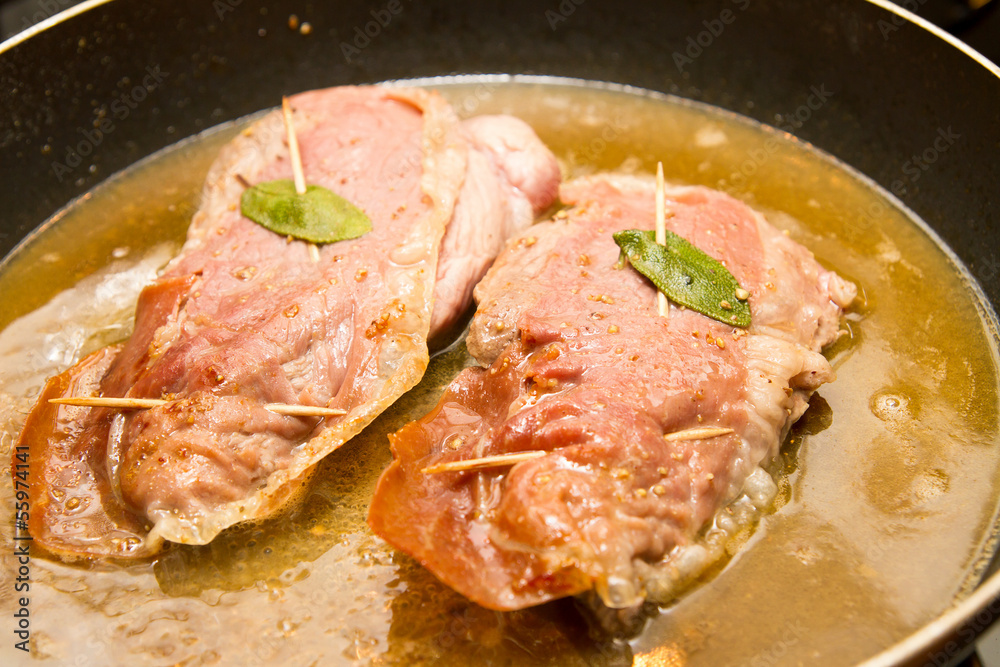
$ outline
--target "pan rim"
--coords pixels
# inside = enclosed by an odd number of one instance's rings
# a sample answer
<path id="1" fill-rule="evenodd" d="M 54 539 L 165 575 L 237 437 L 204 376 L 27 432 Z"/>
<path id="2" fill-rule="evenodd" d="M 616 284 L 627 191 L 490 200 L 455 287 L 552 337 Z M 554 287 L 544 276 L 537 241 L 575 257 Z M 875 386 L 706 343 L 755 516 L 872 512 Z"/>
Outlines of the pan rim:
<path id="1" fill-rule="evenodd" d="M 42 32 L 50 28 L 98 6 L 114 1 L 112 0 L 85 0 L 85 1 L 61 11 L 13 35 L 4 41 L 0 42 L 0 55 Z"/>
<path id="2" fill-rule="evenodd" d="M 905 20 L 922 28 L 965 54 L 996 76 L 1000 79 L 1000 66 L 995 64 L 975 49 L 943 29 L 889 0 L 863 0 L 884 10 L 897 15 Z"/>

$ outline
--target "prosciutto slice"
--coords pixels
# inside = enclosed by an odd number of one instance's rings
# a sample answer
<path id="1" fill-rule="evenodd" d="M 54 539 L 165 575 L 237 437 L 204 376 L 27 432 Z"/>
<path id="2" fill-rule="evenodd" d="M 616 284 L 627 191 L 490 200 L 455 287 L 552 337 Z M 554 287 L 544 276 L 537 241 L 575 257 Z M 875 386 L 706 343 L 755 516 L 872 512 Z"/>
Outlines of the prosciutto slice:
<path id="1" fill-rule="evenodd" d="M 264 517 L 291 497 L 317 461 L 357 433 L 421 378 L 428 360 L 427 335 L 446 327 L 468 305 L 471 289 L 508 235 L 527 225 L 555 196 L 559 175 L 555 160 L 527 127 L 515 119 L 486 118 L 467 128 L 438 94 L 422 90 L 361 87 L 306 92 L 291 98 L 306 180 L 334 191 L 366 212 L 374 229 L 360 238 L 316 247 L 279 236 L 242 217 L 238 206 L 245 184 L 290 177 L 291 170 L 280 113 L 270 113 L 223 149 L 207 179 L 201 208 L 195 215 L 182 251 L 139 297 L 133 336 L 124 344 L 96 352 L 48 383 L 21 436 L 33 463 L 31 533 L 37 543 L 62 556 L 142 557 L 157 551 L 163 540 L 202 545 L 231 524 Z M 166 398 L 169 404 L 146 410 L 124 411 L 50 405 L 49 397 L 90 394 L 112 397 Z M 281 416 L 264 408 L 268 402 L 344 409 L 345 416 L 322 419 Z M 457 260 L 448 237 L 475 239 L 476 260 Z M 484 147 L 516 127 L 507 157 L 497 157 Z M 448 285 L 447 295 L 434 299 L 438 284 Z"/>
<path id="2" fill-rule="evenodd" d="M 560 198 L 573 207 L 513 238 L 474 293 L 479 304 L 468 340 L 468 348 L 483 367 L 463 370 L 431 413 L 392 436 L 393 462 L 380 479 L 368 518 L 372 528 L 394 546 L 414 556 L 441 580 L 484 607 L 511 610 L 594 590 L 608 608 L 630 608 L 646 599 L 669 600 L 671 578 L 687 566 L 681 562 L 722 507 L 739 496 L 777 451 L 791 424 L 805 411 L 810 394 L 835 374 L 819 350 L 838 337 L 840 314 L 855 296 L 855 287 L 820 266 L 806 249 L 783 235 L 747 206 L 721 193 L 698 187 L 670 188 L 667 193 L 668 227 L 723 263 L 748 292 L 753 324 L 745 331 L 671 305 L 668 317 L 659 317 L 653 284 L 630 267 L 617 268 L 619 250 L 611 235 L 621 229 L 654 227 L 655 186 L 649 178 L 600 175 L 563 184 Z M 439 463 L 537 450 L 544 455 L 509 466 L 475 471 L 423 472 Z"/>

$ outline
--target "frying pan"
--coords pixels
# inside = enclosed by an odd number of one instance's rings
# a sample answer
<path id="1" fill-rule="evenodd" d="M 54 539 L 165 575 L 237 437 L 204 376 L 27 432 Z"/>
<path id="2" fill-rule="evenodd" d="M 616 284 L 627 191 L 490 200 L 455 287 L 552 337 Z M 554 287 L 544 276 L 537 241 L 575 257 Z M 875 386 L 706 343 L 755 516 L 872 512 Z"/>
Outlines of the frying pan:
<path id="1" fill-rule="evenodd" d="M 113 173 L 162 148 L 209 127 L 272 106 L 280 95 L 317 87 L 456 73 L 528 73 L 611 81 L 673 94 L 725 108 L 768 124 L 800 104 L 813 86 L 823 86 L 832 93 L 813 120 L 795 131 L 798 137 L 836 156 L 894 194 L 933 228 L 969 269 L 995 313 L 1000 303 L 1000 70 L 963 45 L 899 8 L 881 0 L 717 0 L 664 2 L 569 0 L 450 3 L 443 0 L 326 3 L 301 1 L 179 0 L 168 2 L 94 0 L 52 18 L 0 46 L 0 255 L 5 255 L 51 215 Z M 968 644 L 1000 613 L 1000 579 L 995 562 L 973 594 L 924 628 L 873 659 L 875 664 L 948 664 L 964 656 Z M 949 128 L 969 140 L 957 142 L 901 187 L 902 164 L 927 150 L 927 137 Z M 107 124 L 93 127 L 94 109 L 114 98 L 124 102 Z M 287 28 L 290 13 L 311 24 L 310 34 Z M 718 29 L 724 11 L 740 17 Z M 60 5 L 38 3 L 47 12 Z M 678 65 L 677 52 L 690 58 Z"/>

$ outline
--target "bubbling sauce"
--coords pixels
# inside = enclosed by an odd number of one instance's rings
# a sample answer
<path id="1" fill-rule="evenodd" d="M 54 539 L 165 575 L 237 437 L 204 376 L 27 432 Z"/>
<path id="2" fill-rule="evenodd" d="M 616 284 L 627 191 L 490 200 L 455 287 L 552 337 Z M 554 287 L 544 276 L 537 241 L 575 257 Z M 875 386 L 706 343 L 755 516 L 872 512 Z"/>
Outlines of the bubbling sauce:
<path id="1" fill-rule="evenodd" d="M 991 555 L 1000 481 L 997 336 L 988 309 L 966 273 L 925 227 L 851 170 L 789 136 L 726 112 L 640 91 L 558 80 L 436 79 L 425 83 L 443 92 L 461 114 L 510 113 L 526 120 L 561 159 L 567 178 L 601 170 L 652 172 L 660 159 L 669 181 L 718 187 L 750 203 L 863 292 L 846 321 L 851 332 L 826 352 L 839 374 L 836 382 L 821 388 L 771 468 L 780 488 L 773 512 L 731 538 L 726 561 L 712 567 L 684 597 L 654 614 L 638 635 L 613 635 L 596 628 L 571 599 L 509 614 L 483 610 L 442 585 L 412 560 L 387 548 L 365 525 L 367 506 L 379 473 L 391 461 L 386 435 L 432 408 L 444 387 L 470 360 L 461 341 L 435 357 L 423 381 L 358 436 L 321 462 L 301 503 L 264 522 L 234 527 L 206 546 L 172 546 L 149 564 L 63 563 L 34 554 L 31 564 L 31 631 L 33 656 L 59 665 L 85 658 L 94 664 L 298 664 L 350 662 L 389 664 L 715 665 L 745 662 L 839 664 L 865 659 L 913 632 L 969 593 Z M 1 266 L 0 291 L 6 306 L 0 318 L 0 454 L 6 456 L 43 381 L 91 350 L 127 335 L 137 292 L 181 244 L 211 160 L 245 122 L 223 126 L 157 154 L 105 183 L 53 218 Z M 9 472 L 0 485 L 0 597 L 6 609 L 14 609 L 13 490 Z M 0 659 L 6 665 L 23 656 L 6 641 Z"/>

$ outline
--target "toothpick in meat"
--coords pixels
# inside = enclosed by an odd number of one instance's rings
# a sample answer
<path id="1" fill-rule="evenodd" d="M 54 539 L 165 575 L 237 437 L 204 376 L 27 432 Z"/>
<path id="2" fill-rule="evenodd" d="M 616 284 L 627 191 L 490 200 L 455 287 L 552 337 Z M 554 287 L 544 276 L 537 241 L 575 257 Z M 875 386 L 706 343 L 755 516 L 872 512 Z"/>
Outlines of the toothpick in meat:
<path id="1" fill-rule="evenodd" d="M 123 398 L 103 397 L 62 397 L 48 400 L 53 404 L 92 407 L 102 407 L 122 409 L 146 409 L 162 406 L 172 402 L 164 399 Z M 346 410 L 318 406 L 296 405 L 273 403 L 262 406 L 271 411 L 286 416 L 310 416 L 319 417 L 338 416 L 346 414 Z"/>
<path id="2" fill-rule="evenodd" d="M 664 439 L 670 441 L 678 441 L 704 439 L 716 437 L 734 432 L 733 428 L 713 427 L 706 427 L 702 428 L 694 428 L 667 434 L 664 435 Z"/>
<path id="3" fill-rule="evenodd" d="M 302 195 L 306 193 L 307 188 L 299 148 L 292 118 L 292 112 L 287 98 L 282 96 L 282 105 L 283 118 L 288 142 L 295 189 L 297 194 Z M 315 243 L 310 243 L 308 248 L 311 261 L 317 264 L 320 260 L 319 250 Z"/>
<path id="4" fill-rule="evenodd" d="M 657 167 L 656 198 L 655 217 L 656 215 L 656 241 L 658 245 L 666 245 L 665 216 L 665 189 L 662 162 L 658 162 Z M 669 314 L 669 302 L 665 294 L 661 291 L 657 290 L 657 294 L 658 312 L 661 317 L 667 317 Z"/>
<path id="5" fill-rule="evenodd" d="M 55 404 L 88 407 L 103 407 L 125 409 L 147 409 L 165 405 L 170 401 L 160 399 L 124 398 L 98 397 L 66 397 L 49 399 L 49 403 Z"/>
<path id="6" fill-rule="evenodd" d="M 427 474 L 480 470 L 489 468 L 509 466 L 546 455 L 549 452 L 538 450 L 529 451 L 464 460 L 445 462 L 423 468 L 421 472 Z"/>
<path id="7" fill-rule="evenodd" d="M 292 119 L 292 111 L 288 102 L 287 98 L 282 96 L 282 108 L 284 123 L 286 131 L 295 188 L 297 194 L 301 195 L 306 193 L 306 184 L 298 144 Z"/>

